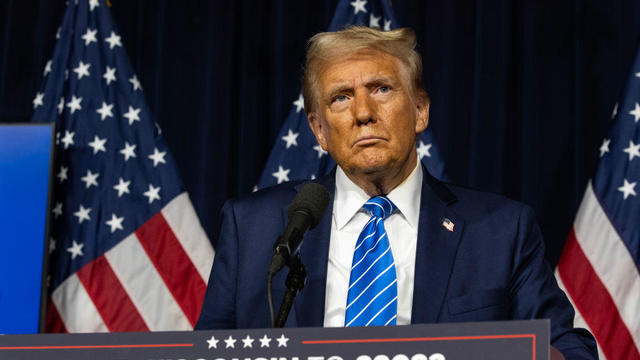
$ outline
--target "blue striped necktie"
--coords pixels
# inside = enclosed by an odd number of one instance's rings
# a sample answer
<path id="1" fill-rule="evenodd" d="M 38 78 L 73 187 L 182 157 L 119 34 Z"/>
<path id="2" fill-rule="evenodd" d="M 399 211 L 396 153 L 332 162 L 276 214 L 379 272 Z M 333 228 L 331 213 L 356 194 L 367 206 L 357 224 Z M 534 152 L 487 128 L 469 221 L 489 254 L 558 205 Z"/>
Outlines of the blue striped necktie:
<path id="1" fill-rule="evenodd" d="M 362 207 L 373 215 L 362 231 L 355 246 L 350 277 L 345 316 L 345 326 L 362 326 L 395 325 L 397 313 L 397 280 L 395 264 L 383 222 L 397 207 L 385 196 L 377 196 L 367 201 Z"/>

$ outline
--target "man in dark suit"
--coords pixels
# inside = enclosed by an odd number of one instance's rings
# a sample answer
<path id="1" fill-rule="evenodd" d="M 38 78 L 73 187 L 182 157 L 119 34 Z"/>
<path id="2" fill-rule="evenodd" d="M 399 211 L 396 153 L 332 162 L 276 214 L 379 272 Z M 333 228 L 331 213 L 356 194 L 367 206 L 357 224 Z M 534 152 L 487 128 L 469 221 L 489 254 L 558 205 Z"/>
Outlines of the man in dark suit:
<path id="1" fill-rule="evenodd" d="M 417 135 L 427 127 L 430 100 L 421 85 L 421 59 L 415 51 L 415 36 L 409 28 L 386 32 L 354 26 L 341 32 L 319 34 L 310 39 L 303 87 L 305 106 L 311 128 L 322 148 L 331 154 L 339 166 L 331 174 L 316 181 L 329 190 L 331 201 L 319 225 L 305 235 L 300 252 L 308 271 L 307 283 L 297 298 L 286 326 L 350 326 L 545 318 L 551 319 L 551 343 L 569 358 L 597 359 L 594 340 L 586 330 L 572 328 L 574 311 L 544 260 L 543 241 L 532 212 L 528 207 L 502 197 L 444 184 L 432 177 L 418 161 L 415 142 Z M 304 183 L 296 182 L 265 189 L 240 200 L 229 200 L 222 211 L 222 229 L 202 311 L 196 329 L 269 327 L 265 276 L 275 239 L 282 233 L 287 221 L 287 206 Z M 282 298 L 285 274 L 280 273 L 273 281 L 275 299 Z"/>

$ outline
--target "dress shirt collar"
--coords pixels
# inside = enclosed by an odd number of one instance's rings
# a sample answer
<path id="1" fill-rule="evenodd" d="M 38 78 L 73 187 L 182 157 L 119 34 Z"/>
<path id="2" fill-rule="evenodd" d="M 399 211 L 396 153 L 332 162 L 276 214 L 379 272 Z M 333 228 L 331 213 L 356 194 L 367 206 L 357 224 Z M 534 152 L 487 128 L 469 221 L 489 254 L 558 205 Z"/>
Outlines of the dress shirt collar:
<path id="1" fill-rule="evenodd" d="M 341 230 L 353 217 L 357 212 L 361 210 L 363 204 L 370 198 L 363 189 L 359 187 L 348 178 L 342 169 L 338 165 L 335 179 L 336 179 L 335 202 L 333 212 L 336 229 Z M 419 160 L 415 168 L 407 178 L 399 185 L 390 192 L 387 196 L 396 206 L 399 211 L 402 215 L 413 228 L 417 230 L 419 219 L 419 212 L 423 175 Z"/>

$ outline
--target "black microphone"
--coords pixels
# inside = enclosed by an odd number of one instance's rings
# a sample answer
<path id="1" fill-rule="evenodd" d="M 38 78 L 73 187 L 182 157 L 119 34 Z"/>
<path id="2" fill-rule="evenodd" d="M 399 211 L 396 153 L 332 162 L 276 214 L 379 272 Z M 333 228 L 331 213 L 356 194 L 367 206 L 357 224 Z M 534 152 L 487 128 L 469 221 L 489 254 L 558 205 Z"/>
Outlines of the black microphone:
<path id="1" fill-rule="evenodd" d="M 279 237 L 275 245 L 275 251 L 268 269 L 269 274 L 274 274 L 281 270 L 290 257 L 297 253 L 302 243 L 303 234 L 309 229 L 313 229 L 320 221 L 329 202 L 329 193 L 323 186 L 316 183 L 308 183 L 301 188 L 292 201 L 288 208 L 288 215 L 289 221 L 284 231 L 283 235 Z"/>

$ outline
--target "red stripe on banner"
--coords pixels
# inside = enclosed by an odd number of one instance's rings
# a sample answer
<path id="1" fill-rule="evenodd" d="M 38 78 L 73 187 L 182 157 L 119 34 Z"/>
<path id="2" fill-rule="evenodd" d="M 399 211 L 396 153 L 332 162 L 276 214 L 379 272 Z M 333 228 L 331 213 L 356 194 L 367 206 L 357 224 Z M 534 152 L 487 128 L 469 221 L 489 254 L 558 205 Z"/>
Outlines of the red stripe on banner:
<path id="1" fill-rule="evenodd" d="M 46 312 L 45 327 L 45 331 L 49 333 L 69 333 L 65 326 L 53 301 L 49 298 L 47 305 Z"/>
<path id="2" fill-rule="evenodd" d="M 138 331 L 149 331 L 149 329 L 117 277 L 106 259 L 103 255 L 83 267 L 76 273 L 79 280 L 82 284 L 96 307 L 109 331 L 113 332 Z"/>
<path id="3" fill-rule="evenodd" d="M 192 262 L 161 213 L 158 213 L 141 226 L 135 233 L 149 257 L 190 322 L 194 326 L 199 315 L 206 290 L 206 285 Z"/>
<path id="4" fill-rule="evenodd" d="M 623 321 L 617 308 L 612 298 L 588 260 L 576 239 L 575 231 L 572 228 L 558 264 L 558 271 L 566 288 L 582 316 L 593 332 L 604 354 L 609 360 L 624 359 L 640 359 L 640 355 L 626 326 Z"/>

